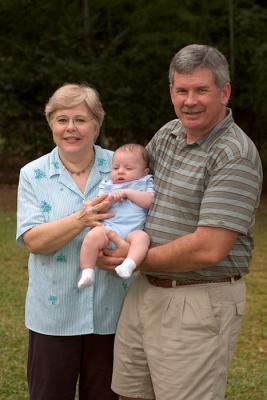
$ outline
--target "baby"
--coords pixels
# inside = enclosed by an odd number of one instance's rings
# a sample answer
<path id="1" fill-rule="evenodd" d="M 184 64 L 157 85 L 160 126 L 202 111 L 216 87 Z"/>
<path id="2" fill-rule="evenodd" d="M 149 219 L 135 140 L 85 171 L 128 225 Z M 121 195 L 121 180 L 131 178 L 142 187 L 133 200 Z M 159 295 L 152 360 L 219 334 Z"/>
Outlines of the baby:
<path id="1" fill-rule="evenodd" d="M 122 264 L 118 265 L 115 269 L 118 275 L 125 279 L 129 278 L 132 274 L 137 265 L 141 263 L 145 256 L 149 247 L 150 239 L 143 229 L 148 209 L 152 202 L 154 196 L 153 179 L 149 172 L 149 155 L 143 146 L 138 144 L 127 144 L 120 147 L 115 151 L 112 162 L 111 180 L 101 182 L 100 187 L 100 194 L 108 192 L 113 203 L 109 211 L 114 215 L 114 217 L 104 220 L 103 225 L 95 227 L 89 231 L 85 237 L 81 247 L 80 260 L 80 265 L 82 272 L 81 278 L 78 283 L 78 288 L 83 288 L 92 285 L 95 281 L 95 272 L 96 262 L 99 252 L 108 246 L 109 240 L 106 233 L 109 229 L 115 231 L 122 239 L 126 239 L 130 246 L 127 257 Z"/>

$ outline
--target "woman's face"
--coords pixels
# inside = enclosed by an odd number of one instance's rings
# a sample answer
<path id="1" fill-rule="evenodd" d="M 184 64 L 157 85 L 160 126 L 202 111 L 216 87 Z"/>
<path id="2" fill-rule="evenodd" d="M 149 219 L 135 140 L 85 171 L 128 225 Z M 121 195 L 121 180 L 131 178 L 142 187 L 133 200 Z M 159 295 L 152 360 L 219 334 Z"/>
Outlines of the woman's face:
<path id="1" fill-rule="evenodd" d="M 52 122 L 51 124 L 54 142 L 58 146 L 61 153 L 65 155 L 77 155 L 82 156 L 83 154 L 88 156 L 88 149 L 91 149 L 97 137 L 96 128 L 96 124 L 85 103 L 82 103 L 74 107 L 66 109 L 60 109 L 55 112 L 52 118 Z"/>

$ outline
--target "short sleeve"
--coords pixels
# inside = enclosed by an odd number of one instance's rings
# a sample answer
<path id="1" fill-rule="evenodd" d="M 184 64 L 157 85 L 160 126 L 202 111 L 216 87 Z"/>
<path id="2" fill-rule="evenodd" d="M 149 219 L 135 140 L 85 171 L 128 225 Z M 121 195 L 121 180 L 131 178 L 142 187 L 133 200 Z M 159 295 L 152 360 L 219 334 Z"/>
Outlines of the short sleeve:
<path id="1" fill-rule="evenodd" d="M 262 175 L 261 164 L 254 163 L 250 160 L 239 157 L 220 164 L 213 170 L 208 180 L 207 185 L 201 205 L 200 211 L 199 226 L 213 226 L 220 227 L 236 231 L 246 235 L 252 224 L 255 217 L 255 210 L 259 204 L 262 181 Z"/>
<path id="2" fill-rule="evenodd" d="M 16 239 L 18 243 L 23 244 L 23 240 L 22 237 L 25 232 L 37 225 L 45 222 L 43 213 L 40 208 L 40 205 L 37 199 L 33 188 L 32 183 L 24 169 L 22 169 L 20 173 L 19 183 L 18 188 L 17 216 L 17 228 Z"/>

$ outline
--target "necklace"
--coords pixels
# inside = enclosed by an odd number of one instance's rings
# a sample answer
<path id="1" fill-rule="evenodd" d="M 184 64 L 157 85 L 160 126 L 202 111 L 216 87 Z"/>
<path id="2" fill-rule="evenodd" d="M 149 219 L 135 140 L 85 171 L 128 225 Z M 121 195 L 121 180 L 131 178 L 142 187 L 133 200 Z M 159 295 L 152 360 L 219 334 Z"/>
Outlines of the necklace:
<path id="1" fill-rule="evenodd" d="M 66 167 L 66 165 L 64 165 L 68 172 L 72 175 L 74 175 L 79 176 L 83 174 L 92 167 L 92 166 L 94 162 L 94 155 L 93 157 L 90 161 L 88 165 L 82 169 L 78 171 L 73 171 Z"/>

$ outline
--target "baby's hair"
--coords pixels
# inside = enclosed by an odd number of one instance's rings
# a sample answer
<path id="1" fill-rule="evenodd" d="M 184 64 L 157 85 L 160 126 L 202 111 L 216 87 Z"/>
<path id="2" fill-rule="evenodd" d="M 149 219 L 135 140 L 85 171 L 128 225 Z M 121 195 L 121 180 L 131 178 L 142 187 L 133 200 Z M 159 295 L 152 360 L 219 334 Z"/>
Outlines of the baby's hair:
<path id="1" fill-rule="evenodd" d="M 135 153 L 139 153 L 143 160 L 145 164 L 145 167 L 149 167 L 149 163 L 150 159 L 149 155 L 146 149 L 143 145 L 135 143 L 128 143 L 130 144 L 125 144 L 121 146 L 116 149 L 114 154 L 119 151 L 131 152 Z"/>

